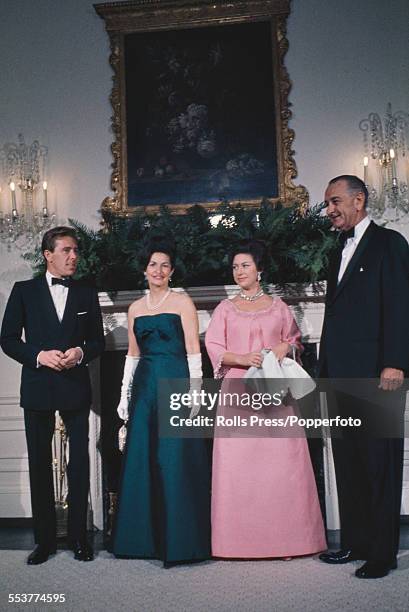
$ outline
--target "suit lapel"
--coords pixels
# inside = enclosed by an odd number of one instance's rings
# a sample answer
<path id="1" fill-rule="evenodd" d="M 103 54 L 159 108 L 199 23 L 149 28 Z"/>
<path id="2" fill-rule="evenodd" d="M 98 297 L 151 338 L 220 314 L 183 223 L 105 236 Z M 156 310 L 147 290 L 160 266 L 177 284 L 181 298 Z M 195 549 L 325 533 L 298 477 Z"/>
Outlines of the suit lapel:
<path id="1" fill-rule="evenodd" d="M 371 222 L 361 239 L 351 259 L 348 264 L 346 269 L 342 277 L 341 282 L 337 285 L 334 293 L 332 299 L 335 300 L 346 284 L 357 264 L 362 254 L 365 250 L 377 226 L 371 220 Z M 339 265 L 338 264 L 337 275 L 339 270 Z"/>
<path id="2" fill-rule="evenodd" d="M 70 327 L 76 324 L 77 302 L 76 298 L 77 294 L 74 280 L 68 290 L 67 300 L 63 316 L 61 323 L 61 327 L 65 334 L 70 331 Z"/>
<path id="3" fill-rule="evenodd" d="M 327 287 L 327 300 L 329 303 L 333 299 L 337 286 L 337 281 L 338 273 L 340 265 L 342 253 L 342 246 L 340 245 L 337 249 L 331 262 L 330 268 L 329 269 L 329 273 Z"/>

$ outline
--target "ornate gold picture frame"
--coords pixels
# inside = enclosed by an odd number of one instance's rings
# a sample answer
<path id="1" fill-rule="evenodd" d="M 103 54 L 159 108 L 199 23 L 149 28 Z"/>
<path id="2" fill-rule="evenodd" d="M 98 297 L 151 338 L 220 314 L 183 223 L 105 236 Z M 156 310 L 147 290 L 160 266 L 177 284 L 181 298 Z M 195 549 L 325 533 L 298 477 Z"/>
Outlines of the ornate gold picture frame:
<path id="1" fill-rule="evenodd" d="M 113 110 L 112 129 L 114 134 L 111 185 L 114 195 L 104 199 L 101 210 L 121 216 L 129 216 L 139 212 L 155 212 L 164 204 L 176 212 L 184 212 L 189 205 L 200 204 L 210 209 L 222 201 L 256 207 L 263 198 L 273 203 L 307 205 L 308 193 L 305 187 L 294 185 L 293 180 L 297 175 L 292 146 L 295 132 L 287 126 L 291 115 L 289 100 L 290 80 L 283 61 L 287 50 L 286 22 L 290 9 L 290 0 L 212 0 L 135 0 L 94 5 L 96 12 L 104 19 L 111 46 L 110 62 L 114 72 L 111 100 Z"/>

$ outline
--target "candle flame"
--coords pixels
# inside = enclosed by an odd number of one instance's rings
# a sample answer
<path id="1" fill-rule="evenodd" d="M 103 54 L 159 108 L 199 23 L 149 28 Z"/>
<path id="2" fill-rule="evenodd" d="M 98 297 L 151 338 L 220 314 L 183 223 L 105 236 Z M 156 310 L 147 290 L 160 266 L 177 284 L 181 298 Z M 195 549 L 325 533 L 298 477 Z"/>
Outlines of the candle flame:
<path id="1" fill-rule="evenodd" d="M 15 190 L 15 184 L 14 182 L 10 182 L 9 186 L 11 191 L 14 192 Z"/>
<path id="2" fill-rule="evenodd" d="M 390 158 L 393 159 L 395 158 L 395 153 L 393 148 L 391 148 L 389 154 L 390 154 Z"/>
<path id="3" fill-rule="evenodd" d="M 47 181 L 44 181 L 43 184 L 43 190 L 46 191 L 47 189 Z"/>
<path id="4" fill-rule="evenodd" d="M 368 156 L 365 156 L 363 160 L 363 163 L 365 167 L 367 167 L 369 163 L 369 159 Z"/>

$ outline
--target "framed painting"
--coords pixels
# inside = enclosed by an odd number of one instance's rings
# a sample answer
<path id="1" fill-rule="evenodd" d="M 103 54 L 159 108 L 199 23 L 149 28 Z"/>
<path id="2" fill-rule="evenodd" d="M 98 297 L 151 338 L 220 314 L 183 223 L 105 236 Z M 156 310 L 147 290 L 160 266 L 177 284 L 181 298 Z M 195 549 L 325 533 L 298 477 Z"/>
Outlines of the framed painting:
<path id="1" fill-rule="evenodd" d="M 292 183 L 297 174 L 292 149 L 294 134 L 288 125 L 290 115 L 288 96 L 291 84 L 283 62 L 287 48 L 286 21 L 290 8 L 290 0 L 217 1 L 199 0 L 136 0 L 131 2 L 122 2 L 94 5 L 97 12 L 104 20 L 111 44 L 111 63 L 114 73 L 111 100 L 113 111 L 112 126 L 114 135 L 111 185 L 114 195 L 103 200 L 102 210 L 122 216 L 148 211 L 155 212 L 164 204 L 176 212 L 184 212 L 188 206 L 198 203 L 210 209 L 222 201 L 250 206 L 258 205 L 262 199 L 286 204 L 295 203 L 305 206 L 308 200 L 307 189 Z"/>

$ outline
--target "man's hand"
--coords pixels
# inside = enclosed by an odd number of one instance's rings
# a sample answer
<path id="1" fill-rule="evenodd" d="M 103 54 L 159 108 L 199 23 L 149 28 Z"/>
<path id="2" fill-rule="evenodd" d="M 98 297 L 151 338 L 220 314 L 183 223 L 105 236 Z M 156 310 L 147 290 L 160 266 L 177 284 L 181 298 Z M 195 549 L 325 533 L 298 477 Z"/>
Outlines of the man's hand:
<path id="1" fill-rule="evenodd" d="M 65 367 L 62 360 L 64 356 L 64 352 L 57 350 L 49 350 L 47 351 L 41 351 L 38 355 L 38 361 L 41 366 L 48 367 L 57 371 L 61 371 Z"/>
<path id="2" fill-rule="evenodd" d="M 398 369 L 386 367 L 381 372 L 379 388 L 380 388 L 386 391 L 393 391 L 398 389 L 403 384 L 404 378 L 404 372 Z"/>
<path id="3" fill-rule="evenodd" d="M 61 362 L 64 369 L 70 369 L 76 366 L 79 360 L 81 359 L 82 355 L 81 351 L 77 348 L 69 348 L 63 355 Z"/>

